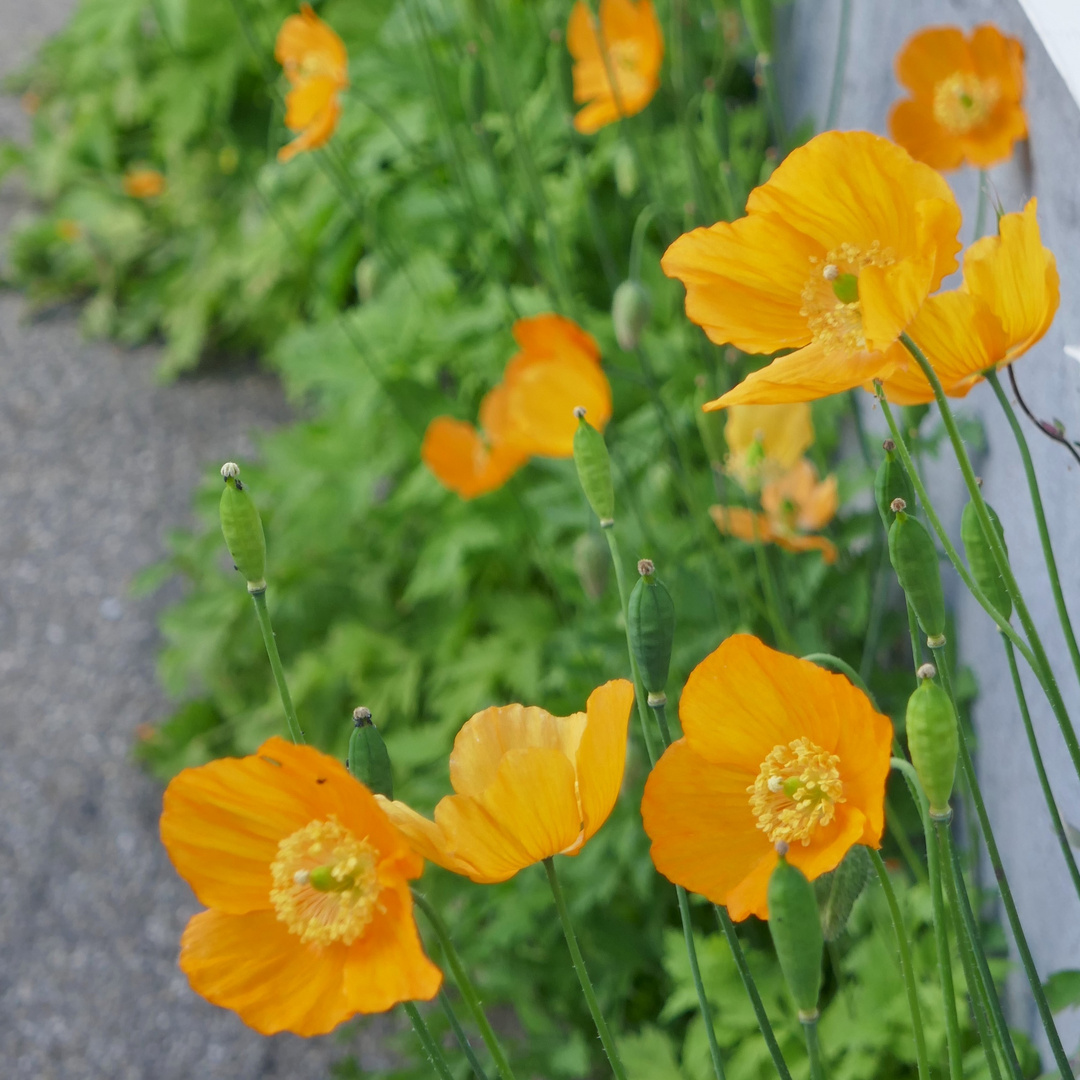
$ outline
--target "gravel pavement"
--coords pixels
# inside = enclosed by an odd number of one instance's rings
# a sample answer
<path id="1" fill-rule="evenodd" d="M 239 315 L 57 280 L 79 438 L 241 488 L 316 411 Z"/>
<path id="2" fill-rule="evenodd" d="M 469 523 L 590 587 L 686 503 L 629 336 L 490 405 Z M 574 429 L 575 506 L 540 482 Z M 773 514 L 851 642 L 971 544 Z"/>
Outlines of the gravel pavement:
<path id="1" fill-rule="evenodd" d="M 175 963 L 180 931 L 198 904 L 173 871 L 156 835 L 161 788 L 130 762 L 135 727 L 159 718 L 168 707 L 155 680 L 156 616 L 166 597 L 132 600 L 127 587 L 138 570 L 162 557 L 164 533 L 189 521 L 190 490 L 209 467 L 253 453 L 249 431 L 281 422 L 288 416 L 278 385 L 263 374 L 196 378 L 165 387 L 155 384 L 153 350 L 127 352 L 82 340 L 73 314 L 29 322 L 20 296 L 0 294 L 0 1079 L 5 1080 L 251 1080 L 262 1077 L 321 1078 L 349 1050 L 370 1066 L 379 1063 L 374 1029 L 306 1042 L 288 1035 L 264 1039 L 192 993 Z M 0 0 L 0 75 L 19 67 L 45 35 L 59 28 L 74 5 L 70 0 Z M 26 127 L 16 101 L 0 97 L 0 136 L 19 135 Z M 0 198 L 0 227 L 5 227 L 26 199 L 9 187 Z"/>

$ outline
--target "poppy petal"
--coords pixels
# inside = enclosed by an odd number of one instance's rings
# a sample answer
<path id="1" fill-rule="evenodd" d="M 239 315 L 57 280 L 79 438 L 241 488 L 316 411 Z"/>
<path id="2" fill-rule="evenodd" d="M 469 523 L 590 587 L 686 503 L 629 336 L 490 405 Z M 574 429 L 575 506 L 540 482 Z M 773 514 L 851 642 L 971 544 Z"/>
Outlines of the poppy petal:
<path id="1" fill-rule="evenodd" d="M 576 769 L 585 841 L 591 838 L 608 818 L 617 800 L 624 773 L 629 719 L 635 696 L 633 684 L 626 679 L 612 680 L 593 691 L 587 702 L 586 721 L 576 757 Z"/>

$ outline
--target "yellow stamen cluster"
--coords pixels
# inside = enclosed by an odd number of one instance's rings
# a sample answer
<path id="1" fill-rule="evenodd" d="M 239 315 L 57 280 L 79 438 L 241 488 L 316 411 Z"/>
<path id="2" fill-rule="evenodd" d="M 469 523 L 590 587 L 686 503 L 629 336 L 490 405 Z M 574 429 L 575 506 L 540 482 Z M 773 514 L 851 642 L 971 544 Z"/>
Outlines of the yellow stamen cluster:
<path id="1" fill-rule="evenodd" d="M 754 784 L 747 788 L 752 812 L 757 819 L 757 827 L 764 831 L 770 842 L 808 845 L 816 828 L 830 824 L 834 817 L 836 804 L 845 801 L 839 770 L 840 759 L 804 737 L 773 748 L 763 762 Z"/>
<path id="2" fill-rule="evenodd" d="M 857 297 L 857 281 L 860 271 L 868 266 L 887 267 L 895 263 L 895 256 L 891 250 L 883 248 L 875 241 L 865 249 L 853 244 L 845 243 L 830 251 L 822 258 L 811 257 L 811 273 L 802 291 L 800 314 L 806 319 L 814 340 L 830 352 L 856 352 L 867 348 L 863 326 L 861 303 Z M 852 300 L 845 302 L 838 293 L 846 294 L 847 288 L 852 290 Z M 837 288 L 842 283 L 845 289 Z"/>
<path id="3" fill-rule="evenodd" d="M 376 913 L 381 886 L 378 881 L 376 851 L 366 839 L 358 839 L 332 815 L 328 820 L 311 822 L 280 842 L 277 857 L 271 865 L 272 887 L 270 897 L 279 919 L 304 942 L 321 947 L 337 942 L 349 945 L 362 935 Z"/>
<path id="4" fill-rule="evenodd" d="M 955 72 L 936 84 L 934 92 L 933 114 L 936 121 L 953 135 L 964 135 L 986 122 L 1001 96 L 1001 88 L 997 79 L 983 79 L 970 72 Z"/>

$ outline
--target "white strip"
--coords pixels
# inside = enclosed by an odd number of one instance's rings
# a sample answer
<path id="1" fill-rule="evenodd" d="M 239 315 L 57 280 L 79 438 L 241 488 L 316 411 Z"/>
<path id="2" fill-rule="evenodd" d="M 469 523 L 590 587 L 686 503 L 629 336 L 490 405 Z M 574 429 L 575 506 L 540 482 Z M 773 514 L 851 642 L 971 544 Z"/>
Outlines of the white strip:
<path id="1" fill-rule="evenodd" d="M 1074 99 L 1080 105 L 1080 0 L 1019 0 L 1053 62 L 1061 74 Z"/>

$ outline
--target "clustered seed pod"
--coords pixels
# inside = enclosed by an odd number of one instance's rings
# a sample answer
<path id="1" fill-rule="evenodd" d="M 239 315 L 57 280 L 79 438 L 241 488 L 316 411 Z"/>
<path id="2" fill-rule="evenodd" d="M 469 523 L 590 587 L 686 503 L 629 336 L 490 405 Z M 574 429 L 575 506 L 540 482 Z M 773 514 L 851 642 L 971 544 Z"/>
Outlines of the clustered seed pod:
<path id="1" fill-rule="evenodd" d="M 642 332 L 649 322 L 652 305 L 649 293 L 638 280 L 625 280 L 617 287 L 613 295 L 611 314 L 617 340 L 620 348 L 629 352 L 637 348 Z"/>
<path id="2" fill-rule="evenodd" d="M 916 506 L 916 496 L 913 486 L 901 461 L 895 452 L 895 443 L 887 439 L 883 445 L 885 456 L 877 471 L 874 484 L 875 500 L 885 527 L 889 529 L 892 518 L 891 504 L 898 498 L 903 500 L 908 511 L 914 513 Z"/>
<path id="3" fill-rule="evenodd" d="M 994 606 L 1007 621 L 1012 615 L 1012 601 L 973 503 L 969 502 L 963 510 L 961 521 L 961 536 L 972 577 Z M 988 505 L 987 509 L 1003 549 L 1007 552 L 1003 528 L 996 512 Z"/>
<path id="4" fill-rule="evenodd" d="M 814 889 L 802 871 L 786 861 L 786 845 L 778 844 L 779 860 L 770 878 L 768 888 L 769 928 L 780 965 L 802 1021 L 816 1020 L 821 983 L 824 942 Z"/>
<path id="5" fill-rule="evenodd" d="M 909 699 L 906 711 L 906 731 L 909 753 L 914 767 L 929 801 L 931 814 L 938 817 L 946 817 L 951 813 L 949 803 L 954 783 L 959 746 L 959 735 L 956 715 L 948 695 L 934 680 L 936 670 L 932 664 L 924 664 L 919 670 L 920 684 Z"/>
<path id="6" fill-rule="evenodd" d="M 579 407 L 574 410 L 579 422 L 573 441 L 573 456 L 581 486 L 602 527 L 610 527 L 614 522 L 614 496 L 609 455 L 602 434 L 589 424 L 585 416 L 585 410 Z"/>
<path id="7" fill-rule="evenodd" d="M 219 505 L 221 529 L 235 567 L 244 577 L 248 584 L 249 591 L 256 592 L 265 588 L 265 539 L 259 512 L 247 489 L 239 479 L 239 466 L 229 461 L 220 469 L 225 485 Z"/>
<path id="8" fill-rule="evenodd" d="M 824 939 L 828 942 L 835 941 L 844 931 L 854 905 L 871 875 L 871 861 L 865 846 L 858 844 L 852 847 L 836 869 L 816 879 L 814 883 L 815 893 L 819 904 L 820 920 Z"/>
<path id="9" fill-rule="evenodd" d="M 350 737 L 347 762 L 350 773 L 374 793 L 393 799 L 393 780 L 389 755 L 381 734 L 373 723 L 371 711 L 365 707 L 359 707 L 353 713 L 354 727 Z"/>
<path id="10" fill-rule="evenodd" d="M 666 587 L 654 577 L 655 568 L 649 560 L 642 560 L 638 567 L 640 576 L 629 596 L 627 614 L 627 629 L 630 645 L 638 665 L 642 681 L 650 699 L 663 697 L 668 677 L 675 624 L 674 604 Z"/>
<path id="11" fill-rule="evenodd" d="M 896 515 L 889 531 L 888 544 L 890 558 L 900 584 L 912 606 L 919 624 L 931 645 L 936 646 L 943 643 L 946 620 L 944 597 L 937 552 L 930 534 L 920 522 L 905 512 L 903 499 L 896 498 L 892 505 Z"/>

